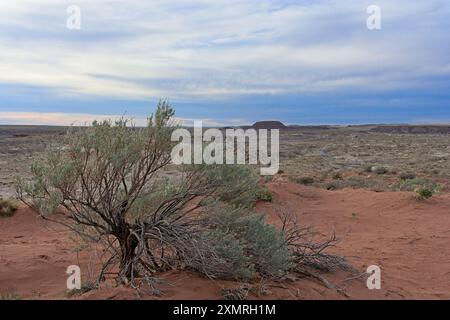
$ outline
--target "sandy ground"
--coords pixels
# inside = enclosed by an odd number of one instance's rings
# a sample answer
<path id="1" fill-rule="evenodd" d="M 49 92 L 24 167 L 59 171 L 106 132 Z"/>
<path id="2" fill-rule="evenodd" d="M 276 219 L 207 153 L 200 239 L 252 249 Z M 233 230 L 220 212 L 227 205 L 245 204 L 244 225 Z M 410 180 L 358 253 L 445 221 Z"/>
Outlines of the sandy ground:
<path id="1" fill-rule="evenodd" d="M 275 195 L 274 204 L 260 202 L 257 207 L 259 211 L 267 213 L 269 220 L 275 223 L 274 206 L 282 204 L 294 211 L 302 224 L 312 225 L 323 238 L 334 231 L 341 240 L 333 251 L 347 257 L 354 267 L 363 271 L 370 265 L 381 266 L 382 290 L 367 290 L 364 280 L 343 281 L 350 276 L 342 273 L 325 275 L 330 281 L 338 286 L 341 290 L 329 289 L 311 279 L 292 278 L 282 282 L 252 283 L 253 291 L 248 298 L 274 299 L 450 299 L 450 194 L 442 194 L 426 201 L 416 200 L 412 193 L 375 192 L 364 190 L 349 190 L 330 191 L 283 182 L 273 182 L 268 185 Z M 14 217 L 0 219 L 0 295 L 15 294 L 26 299 L 65 299 L 66 267 L 75 263 L 83 269 L 83 280 L 91 273 L 89 269 L 101 255 L 101 251 L 85 249 L 77 253 L 75 249 L 77 245 L 71 238 L 71 234 L 59 226 L 42 220 L 27 208 L 21 208 Z M 220 299 L 222 289 L 239 287 L 239 283 L 227 281 L 212 281 L 192 273 L 176 271 L 159 275 L 162 283 L 158 286 L 164 294 L 160 297 L 141 295 L 145 299 Z M 123 287 L 115 287 L 109 284 L 99 289 L 74 298 L 81 299 L 137 299 L 136 291 Z"/>

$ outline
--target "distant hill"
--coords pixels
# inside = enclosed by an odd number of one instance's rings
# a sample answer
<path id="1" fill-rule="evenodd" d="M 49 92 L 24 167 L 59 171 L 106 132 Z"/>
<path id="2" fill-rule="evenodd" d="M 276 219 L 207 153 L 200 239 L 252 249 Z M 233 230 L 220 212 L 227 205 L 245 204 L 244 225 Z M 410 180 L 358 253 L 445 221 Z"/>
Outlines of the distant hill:
<path id="1" fill-rule="evenodd" d="M 285 129 L 287 128 L 282 122 L 278 121 L 258 121 L 252 125 L 252 128 L 257 129 Z"/>

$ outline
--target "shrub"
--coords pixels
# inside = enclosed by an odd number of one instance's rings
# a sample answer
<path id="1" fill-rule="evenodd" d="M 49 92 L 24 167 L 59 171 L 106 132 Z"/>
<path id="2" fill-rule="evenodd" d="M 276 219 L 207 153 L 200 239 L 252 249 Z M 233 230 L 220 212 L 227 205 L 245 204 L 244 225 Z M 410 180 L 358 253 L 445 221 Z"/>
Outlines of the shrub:
<path id="1" fill-rule="evenodd" d="M 418 198 L 423 200 L 428 199 L 432 197 L 434 193 L 432 190 L 425 188 L 418 188 L 416 191 L 416 192 L 418 195 L 420 197 Z"/>
<path id="2" fill-rule="evenodd" d="M 11 199 L 5 199 L 0 197 L 0 217 L 11 217 L 14 215 L 18 208 L 18 206 L 17 202 Z"/>
<path id="3" fill-rule="evenodd" d="M 261 188 L 258 182 L 258 177 L 250 166 L 243 165 L 219 165 L 215 166 L 208 166 L 209 178 L 210 183 L 219 186 L 213 195 L 218 199 L 232 204 L 238 206 L 249 207 L 253 206 L 258 196 L 258 193 L 261 192 Z"/>
<path id="4" fill-rule="evenodd" d="M 343 187 L 342 186 L 342 185 L 336 181 L 332 181 L 334 182 L 327 183 L 325 186 L 326 189 L 331 191 L 332 190 L 337 190 Z"/>
<path id="5" fill-rule="evenodd" d="M 309 240 L 310 234 L 284 223 L 281 230 L 267 223 L 264 216 L 253 212 L 252 206 L 259 192 L 258 179 L 250 167 L 239 165 L 192 165 L 180 166 L 177 176 L 165 177 L 164 170 L 170 163 L 172 147 L 171 134 L 174 128 L 170 123 L 175 111 L 165 101 L 161 101 L 154 115 L 150 117 L 146 128 L 130 128 L 127 120 L 94 122 L 91 127 L 70 130 L 66 136 L 64 148 L 51 149 L 43 160 L 35 162 L 32 167 L 32 178 L 29 183 L 18 178 L 17 189 L 19 198 L 46 219 L 59 222 L 50 215 L 61 206 L 72 223 L 69 227 L 80 236 L 103 245 L 112 254 L 102 267 L 95 284 L 103 280 L 106 273 L 115 273 L 119 281 L 139 288 L 137 281 L 145 281 L 157 293 L 154 287 L 154 274 L 165 270 L 186 268 L 199 272 L 211 278 L 249 279 L 257 273 L 266 277 L 278 277 L 302 263 L 309 266 L 318 265 L 323 261 L 328 264 L 330 259 L 323 252 L 329 244 L 314 244 Z"/>
<path id="6" fill-rule="evenodd" d="M 261 188 L 257 195 L 257 199 L 263 201 L 272 202 L 273 200 L 273 195 L 271 191 L 269 189 L 265 188 Z"/>
<path id="7" fill-rule="evenodd" d="M 411 180 L 416 178 L 416 174 L 411 172 L 402 172 L 404 173 L 400 173 L 399 178 L 402 180 Z"/>
<path id="8" fill-rule="evenodd" d="M 118 265 L 118 278 L 125 283 L 131 283 L 135 277 L 182 264 L 201 270 L 209 254 L 209 245 L 204 238 L 197 237 L 198 222 L 187 223 L 189 213 L 193 210 L 188 204 L 196 199 L 211 195 L 220 185 L 210 179 L 212 169 L 201 166 L 185 166 L 181 168 L 179 179 L 170 185 L 160 179 L 164 168 L 170 164 L 172 147 L 171 134 L 176 127 L 170 125 L 174 110 L 165 101 L 161 101 L 154 115 L 150 116 L 146 128 L 135 128 L 126 120 L 94 122 L 91 127 L 70 130 L 66 136 L 64 148 L 57 148 L 50 150 L 44 160 L 35 162 L 32 167 L 33 177 L 29 183 L 18 179 L 17 189 L 19 198 L 46 219 L 52 220 L 50 214 L 59 207 L 63 207 L 73 222 L 71 229 L 83 237 L 105 244 L 112 253 L 112 257 L 103 267 L 99 279 L 103 278 L 103 273 Z M 238 176 L 231 168 L 228 176 Z"/>
<path id="9" fill-rule="evenodd" d="M 278 276 L 287 271 L 290 267 L 290 253 L 288 249 L 285 245 L 282 232 L 273 226 L 266 223 L 265 216 L 254 213 L 245 208 L 234 208 L 227 204 L 215 202 L 209 204 L 209 207 L 214 207 L 216 212 L 211 212 L 207 218 L 207 224 L 214 229 L 212 240 L 215 248 L 221 248 L 218 251 L 220 257 L 235 267 L 230 268 L 233 277 L 247 279 L 252 277 L 255 271 L 267 276 Z"/>
<path id="10" fill-rule="evenodd" d="M 335 172 L 334 174 L 333 172 L 332 179 L 337 180 L 342 180 L 342 178 L 343 178 L 341 173 L 339 172 Z"/>
<path id="11" fill-rule="evenodd" d="M 221 290 L 221 294 L 222 300 L 228 300 L 232 301 L 247 300 L 247 297 L 251 288 L 247 287 L 249 286 L 242 285 L 240 287 L 236 288 L 225 288 Z"/>
<path id="12" fill-rule="evenodd" d="M 81 295 L 90 291 L 94 290 L 96 287 L 97 286 L 93 283 L 82 283 L 81 286 L 81 288 L 79 289 L 66 290 L 65 294 L 66 298 L 70 298 L 77 295 Z"/>
<path id="13" fill-rule="evenodd" d="M 255 271 L 269 275 L 285 269 L 287 250 L 283 248 L 281 235 L 274 227 L 266 224 L 264 219 L 250 211 L 259 191 L 258 177 L 248 165 L 188 165 L 179 167 L 179 174 L 171 180 L 163 176 L 162 171 L 171 161 L 172 143 L 170 139 L 174 127 L 169 124 L 174 112 L 163 100 L 145 128 L 130 128 L 126 120 L 94 122 L 92 127 L 69 130 L 64 147 L 51 150 L 43 161 L 35 162 L 32 167 L 33 176 L 30 182 L 18 181 L 17 188 L 19 198 L 45 218 L 53 221 L 51 213 L 61 206 L 73 222 L 71 229 L 85 239 L 90 239 L 106 245 L 112 253 L 111 259 L 103 265 L 98 282 L 106 271 L 117 270 L 117 278 L 125 283 L 133 283 L 138 276 L 149 280 L 154 272 L 175 268 L 190 268 L 213 278 L 231 276 L 238 278 L 250 278 Z M 220 203 L 226 207 L 225 211 L 216 205 L 207 204 Z M 208 216 L 220 216 L 215 223 Z"/>
<path id="14" fill-rule="evenodd" d="M 371 171 L 375 173 L 380 175 L 385 174 L 389 171 L 386 169 L 388 168 L 375 166 L 371 168 Z"/>
<path id="15" fill-rule="evenodd" d="M 310 185 L 314 183 L 314 178 L 306 176 L 305 177 L 301 177 L 296 179 L 296 182 L 303 185 Z"/>

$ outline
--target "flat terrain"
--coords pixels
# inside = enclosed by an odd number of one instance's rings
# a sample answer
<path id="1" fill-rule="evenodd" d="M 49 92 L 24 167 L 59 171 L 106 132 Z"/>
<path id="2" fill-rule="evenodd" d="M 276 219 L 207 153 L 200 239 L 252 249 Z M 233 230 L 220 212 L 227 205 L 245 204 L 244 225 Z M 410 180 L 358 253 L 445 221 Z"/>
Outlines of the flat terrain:
<path id="1" fill-rule="evenodd" d="M 338 127 L 325 127 L 299 127 L 281 132 L 280 145 L 280 157 L 282 176 L 296 183 L 304 177 L 312 178 L 314 186 L 325 188 L 332 186 L 338 188 L 346 187 L 365 188 L 379 191 L 415 189 L 400 184 L 402 173 L 413 173 L 417 178 L 435 183 L 441 191 L 450 191 L 450 134 L 440 133 L 429 133 L 437 130 L 422 130 L 417 133 L 408 133 L 388 127 L 366 126 Z M 66 128 L 58 127 L 28 126 L 0 126 L 0 196 L 14 195 L 14 177 L 18 175 L 25 177 L 29 176 L 32 162 L 42 154 L 46 147 L 59 143 Z M 371 167 L 386 168 L 386 173 L 380 174 L 369 171 Z M 388 132 L 377 132 L 381 130 Z"/>
<path id="2" fill-rule="evenodd" d="M 324 238 L 334 232 L 341 240 L 332 251 L 346 257 L 357 270 L 364 272 L 369 265 L 379 265 L 382 271 L 382 290 L 368 290 L 363 279 L 348 280 L 349 274 L 323 274 L 336 288 L 330 290 L 314 279 L 292 278 L 279 282 L 266 282 L 245 284 L 250 290 L 249 298 L 276 299 L 450 299 L 450 134 L 422 132 L 415 133 L 410 130 L 379 129 L 375 126 L 346 127 L 297 128 L 281 132 L 281 173 L 263 182 L 274 194 L 274 203 L 261 202 L 257 204 L 257 211 L 267 215 L 270 223 L 278 224 L 273 208 L 283 206 L 294 212 L 301 224 L 313 226 L 318 238 Z M 81 245 L 67 230 L 39 218 L 27 208 L 21 207 L 13 218 L 0 218 L 0 296 L 14 295 L 18 297 L 37 299 L 41 298 L 66 299 L 66 268 L 75 263 L 83 269 L 83 281 L 90 280 L 103 256 L 101 249 Z M 0 126 L 0 196 L 14 196 L 14 176 L 28 177 L 32 160 L 41 156 L 46 147 L 60 143 L 64 127 L 20 127 Z M 158 275 L 163 296 L 142 295 L 143 299 L 221 299 L 223 289 L 236 288 L 243 284 L 229 281 L 212 281 L 188 272 L 170 272 Z M 71 298 L 83 299 L 134 299 L 138 297 L 134 290 L 107 283 L 100 289 Z M 427 200 L 418 200 L 412 189 L 423 183 L 432 183 L 436 188 L 437 195 Z M 64 219 L 64 215 L 58 214 L 56 219 Z"/>
<path id="3" fill-rule="evenodd" d="M 10 196 L 14 195 L 14 180 L 17 175 L 25 178 L 30 175 L 30 168 L 33 161 L 42 155 L 46 148 L 60 141 L 61 135 L 65 132 L 65 128 L 59 127 L 33 126 L 0 126 L 0 196 Z"/>

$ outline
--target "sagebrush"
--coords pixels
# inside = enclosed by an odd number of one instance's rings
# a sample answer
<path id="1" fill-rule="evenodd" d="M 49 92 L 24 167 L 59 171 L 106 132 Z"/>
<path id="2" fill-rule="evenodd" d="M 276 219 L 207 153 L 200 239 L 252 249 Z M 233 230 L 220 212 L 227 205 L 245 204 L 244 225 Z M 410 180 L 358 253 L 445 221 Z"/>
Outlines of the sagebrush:
<path id="1" fill-rule="evenodd" d="M 166 101 L 161 101 L 154 115 L 148 118 L 147 126 L 143 128 L 134 127 L 128 120 L 95 122 L 88 128 L 73 128 L 67 133 L 63 146 L 58 146 L 50 150 L 44 160 L 35 162 L 32 167 L 33 178 L 29 182 L 18 178 L 17 189 L 19 198 L 45 218 L 65 225 L 87 240 L 102 244 L 109 255 L 98 274 L 97 285 L 109 274 L 116 274 L 116 279 L 137 288 L 144 281 L 154 289 L 155 282 L 153 277 L 155 273 L 171 269 L 189 269 L 213 278 L 252 279 L 256 274 L 270 278 L 281 277 L 288 272 L 309 267 L 340 266 L 342 260 L 323 254 L 324 250 L 335 242 L 334 238 L 327 242 L 318 244 L 311 242 L 306 231 L 285 219 L 282 230 L 268 224 L 263 216 L 254 211 L 253 204 L 261 193 L 257 177 L 250 167 L 243 165 L 189 165 L 179 166 L 177 176 L 166 176 L 165 170 L 171 161 L 171 151 L 174 144 L 171 140 L 171 134 L 177 126 L 173 122 L 174 111 Z M 52 213 L 61 209 L 69 218 L 71 223 L 53 218 Z"/>

